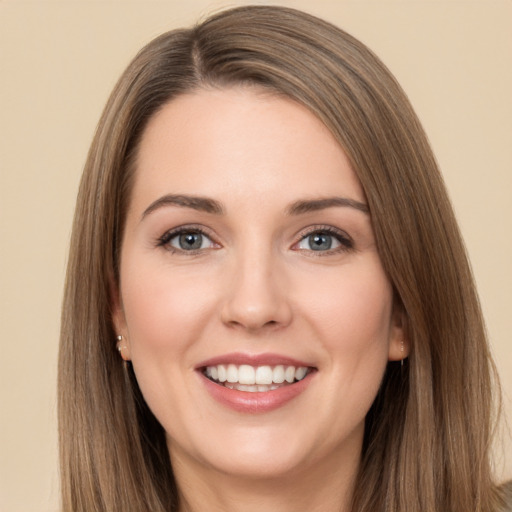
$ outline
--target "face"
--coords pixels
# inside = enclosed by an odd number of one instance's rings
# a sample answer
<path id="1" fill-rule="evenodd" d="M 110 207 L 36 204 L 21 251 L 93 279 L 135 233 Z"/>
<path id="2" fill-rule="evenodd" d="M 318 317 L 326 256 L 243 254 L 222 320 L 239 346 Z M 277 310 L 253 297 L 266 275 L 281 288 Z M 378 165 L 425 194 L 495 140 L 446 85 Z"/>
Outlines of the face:
<path id="1" fill-rule="evenodd" d="M 402 331 L 392 301 L 392 289 L 379 259 L 363 191 L 343 151 L 324 125 L 310 112 L 295 102 L 246 88 L 200 91 L 174 99 L 150 120 L 141 142 L 121 253 L 120 282 L 114 316 L 115 328 L 124 338 L 123 358 L 131 360 L 143 396 L 166 432 L 172 464 L 231 474 L 270 476 L 314 468 L 327 471 L 341 460 L 359 457 L 365 416 L 376 395 L 388 360 L 401 358 Z"/>

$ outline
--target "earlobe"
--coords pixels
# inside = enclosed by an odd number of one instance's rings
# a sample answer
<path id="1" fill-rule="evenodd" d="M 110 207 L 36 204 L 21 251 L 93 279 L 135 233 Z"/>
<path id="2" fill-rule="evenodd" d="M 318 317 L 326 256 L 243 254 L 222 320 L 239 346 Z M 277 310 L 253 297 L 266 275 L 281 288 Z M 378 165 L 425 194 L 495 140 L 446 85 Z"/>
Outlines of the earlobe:
<path id="1" fill-rule="evenodd" d="M 404 361 L 409 356 L 410 348 L 408 340 L 402 337 L 401 339 L 393 339 L 390 344 L 389 351 L 388 360 L 393 361 Z"/>
<path id="2" fill-rule="evenodd" d="M 112 318 L 112 322 L 114 330 L 116 333 L 116 347 L 123 360 L 127 361 L 131 360 L 129 343 L 126 332 L 127 330 L 125 317 L 120 298 L 120 295 L 118 287 L 112 284 L 110 287 L 110 291 Z"/>
<path id="3" fill-rule="evenodd" d="M 393 324 L 391 328 L 391 332 L 388 359 L 391 361 L 402 361 L 408 357 L 410 352 L 410 345 L 409 340 L 406 334 L 406 321 L 405 314 L 402 307 L 395 304 L 393 314 Z"/>
<path id="4" fill-rule="evenodd" d="M 118 335 L 117 338 L 117 342 L 116 346 L 119 353 L 124 361 L 128 361 L 131 359 L 130 356 L 130 351 L 127 342 L 123 336 L 124 335 Z"/>

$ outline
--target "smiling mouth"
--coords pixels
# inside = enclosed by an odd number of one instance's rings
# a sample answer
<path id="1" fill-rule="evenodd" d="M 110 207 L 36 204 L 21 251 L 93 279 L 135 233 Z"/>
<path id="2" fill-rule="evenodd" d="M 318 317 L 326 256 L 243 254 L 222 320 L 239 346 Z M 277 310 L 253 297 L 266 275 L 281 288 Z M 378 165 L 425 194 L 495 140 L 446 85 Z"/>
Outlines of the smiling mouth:
<path id="1" fill-rule="evenodd" d="M 211 381 L 221 386 L 239 391 L 254 392 L 266 392 L 292 385 L 302 380 L 315 369 L 311 367 L 284 365 L 268 366 L 270 365 L 259 366 L 227 364 L 219 364 L 217 365 L 207 366 L 202 369 L 203 374 Z"/>

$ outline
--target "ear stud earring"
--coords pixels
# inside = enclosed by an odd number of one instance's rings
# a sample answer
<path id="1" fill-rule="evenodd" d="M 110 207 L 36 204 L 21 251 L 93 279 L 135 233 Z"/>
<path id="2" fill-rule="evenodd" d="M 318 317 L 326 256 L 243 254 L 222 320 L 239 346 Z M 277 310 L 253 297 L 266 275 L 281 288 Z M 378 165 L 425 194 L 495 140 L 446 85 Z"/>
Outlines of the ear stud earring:
<path id="1" fill-rule="evenodd" d="M 115 338 L 117 338 L 117 349 L 122 358 L 125 360 L 125 359 L 122 354 L 122 350 L 127 347 L 125 346 L 127 345 L 122 345 L 121 343 L 123 340 L 123 336 L 121 335 L 119 335 Z"/>

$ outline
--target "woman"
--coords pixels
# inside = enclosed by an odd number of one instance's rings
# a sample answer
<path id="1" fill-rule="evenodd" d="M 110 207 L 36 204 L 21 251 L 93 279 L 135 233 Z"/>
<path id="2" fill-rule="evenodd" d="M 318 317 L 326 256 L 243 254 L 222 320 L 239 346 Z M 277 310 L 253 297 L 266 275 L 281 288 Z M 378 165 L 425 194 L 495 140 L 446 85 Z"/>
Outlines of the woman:
<path id="1" fill-rule="evenodd" d="M 60 431 L 64 510 L 210 510 L 503 511 L 503 494 L 492 480 L 489 453 L 494 418 L 493 399 L 494 373 L 470 270 L 444 186 L 425 136 L 402 90 L 381 62 L 364 45 L 329 24 L 298 11 L 274 7 L 243 7 L 219 13 L 192 29 L 165 33 L 142 50 L 121 77 L 104 111 L 87 160 L 76 209 L 63 314 L 60 360 Z"/>

